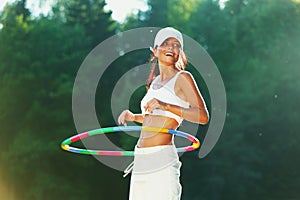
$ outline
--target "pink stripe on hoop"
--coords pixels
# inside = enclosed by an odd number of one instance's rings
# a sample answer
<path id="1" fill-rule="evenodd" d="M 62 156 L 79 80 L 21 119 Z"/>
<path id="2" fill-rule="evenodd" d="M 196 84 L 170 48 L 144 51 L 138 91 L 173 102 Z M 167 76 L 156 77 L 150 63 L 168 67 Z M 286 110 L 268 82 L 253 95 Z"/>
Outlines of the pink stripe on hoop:
<path id="1" fill-rule="evenodd" d="M 76 135 L 70 139 L 72 143 L 73 142 L 74 142 L 84 138 L 87 138 L 89 136 L 88 133 L 89 132 L 84 132 L 84 133 L 77 135 Z"/>
<path id="2" fill-rule="evenodd" d="M 187 136 L 188 140 L 192 141 L 194 143 L 198 143 L 198 141 L 193 137 L 189 135 Z"/>
<path id="3" fill-rule="evenodd" d="M 196 149 L 191 146 L 189 146 L 183 149 L 186 151 L 192 151 Z"/>
<path id="4" fill-rule="evenodd" d="M 113 151 L 109 151 L 105 152 L 107 151 L 100 152 L 102 151 L 98 152 L 98 155 L 103 155 L 118 156 L 122 156 L 123 155 L 122 152 L 115 151 L 117 152 Z"/>

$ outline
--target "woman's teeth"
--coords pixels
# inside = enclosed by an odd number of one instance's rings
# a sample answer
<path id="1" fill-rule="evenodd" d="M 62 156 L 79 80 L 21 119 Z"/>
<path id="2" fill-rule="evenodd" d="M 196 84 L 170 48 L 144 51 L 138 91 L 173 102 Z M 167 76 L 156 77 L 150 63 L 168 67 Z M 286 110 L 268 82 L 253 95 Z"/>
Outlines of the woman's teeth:
<path id="1" fill-rule="evenodd" d="M 173 56 L 173 53 L 168 52 L 164 55 L 169 56 Z"/>

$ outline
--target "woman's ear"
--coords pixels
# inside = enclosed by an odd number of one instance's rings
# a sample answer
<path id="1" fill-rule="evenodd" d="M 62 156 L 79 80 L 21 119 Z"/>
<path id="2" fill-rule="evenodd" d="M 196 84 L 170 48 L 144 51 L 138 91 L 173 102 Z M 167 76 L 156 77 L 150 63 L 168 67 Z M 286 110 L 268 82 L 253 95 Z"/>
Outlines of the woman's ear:
<path id="1" fill-rule="evenodd" d="M 153 55 L 156 57 L 158 57 L 158 48 L 156 47 L 154 48 L 153 49 Z"/>

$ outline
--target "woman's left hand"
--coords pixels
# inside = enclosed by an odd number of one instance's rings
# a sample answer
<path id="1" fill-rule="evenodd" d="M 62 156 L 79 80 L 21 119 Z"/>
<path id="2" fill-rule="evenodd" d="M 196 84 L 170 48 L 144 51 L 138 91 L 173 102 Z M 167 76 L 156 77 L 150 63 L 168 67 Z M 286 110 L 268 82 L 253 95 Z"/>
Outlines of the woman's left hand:
<path id="1" fill-rule="evenodd" d="M 166 106 L 167 104 L 163 102 L 158 100 L 155 98 L 151 99 L 153 100 L 148 101 L 146 105 L 144 106 L 145 110 L 151 113 L 154 111 L 152 110 L 158 109 L 162 110 L 166 110 Z"/>

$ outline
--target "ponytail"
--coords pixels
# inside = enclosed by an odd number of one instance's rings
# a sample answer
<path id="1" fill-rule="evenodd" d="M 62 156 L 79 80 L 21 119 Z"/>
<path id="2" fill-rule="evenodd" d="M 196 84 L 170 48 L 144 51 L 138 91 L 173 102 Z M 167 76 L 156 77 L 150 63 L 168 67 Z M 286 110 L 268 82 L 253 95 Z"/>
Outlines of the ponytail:
<path id="1" fill-rule="evenodd" d="M 156 76 L 155 74 L 155 70 L 158 65 L 158 61 L 156 57 L 155 58 L 154 54 L 152 54 L 150 61 L 152 64 L 151 70 L 147 80 L 146 87 L 147 91 L 149 89 L 151 84 L 153 80 Z"/>

